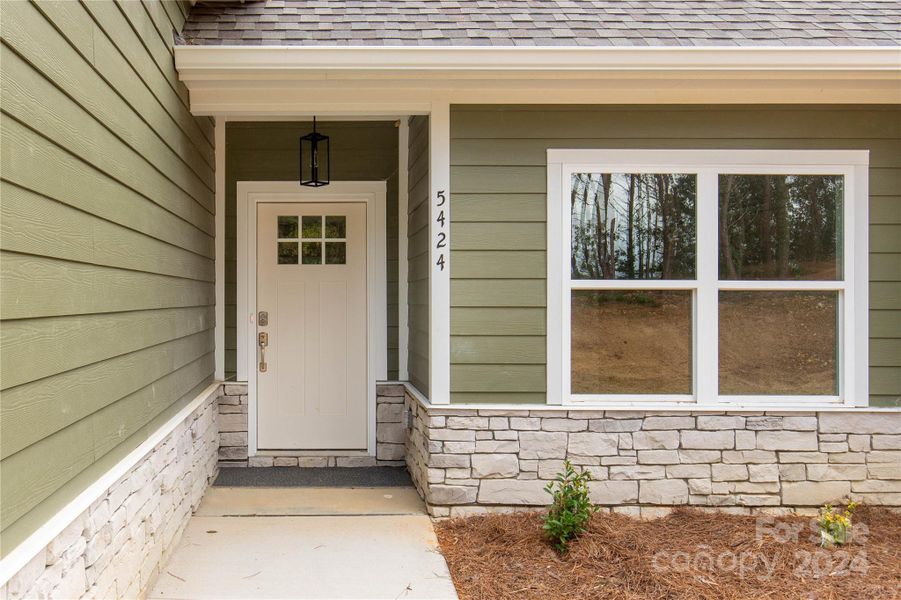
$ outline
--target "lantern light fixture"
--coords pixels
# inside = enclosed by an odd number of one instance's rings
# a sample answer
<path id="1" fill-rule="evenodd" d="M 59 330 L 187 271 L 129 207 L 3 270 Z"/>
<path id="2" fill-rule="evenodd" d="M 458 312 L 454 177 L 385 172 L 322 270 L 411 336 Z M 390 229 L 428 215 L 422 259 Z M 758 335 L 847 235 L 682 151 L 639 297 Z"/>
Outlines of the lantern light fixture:
<path id="1" fill-rule="evenodd" d="M 321 187 L 329 184 L 330 178 L 330 165 L 329 136 L 318 133 L 316 129 L 316 119 L 314 115 L 313 120 L 313 131 L 299 138 L 299 163 L 300 185 L 312 187 Z"/>

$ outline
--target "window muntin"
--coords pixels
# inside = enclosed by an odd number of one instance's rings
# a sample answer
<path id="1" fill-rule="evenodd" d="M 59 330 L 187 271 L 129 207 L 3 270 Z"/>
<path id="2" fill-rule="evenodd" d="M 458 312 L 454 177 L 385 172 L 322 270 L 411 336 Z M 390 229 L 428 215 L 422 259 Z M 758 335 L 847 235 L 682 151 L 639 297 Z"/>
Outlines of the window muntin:
<path id="1" fill-rule="evenodd" d="M 673 405 L 746 405 L 786 406 L 842 403 L 849 406 L 867 403 L 867 320 L 866 195 L 867 153 L 859 151 L 721 151 L 549 150 L 549 158 L 549 215 L 548 366 L 549 402 L 595 403 L 616 406 Z M 696 279 L 662 280 L 579 279 L 572 273 L 572 178 L 588 173 L 676 173 L 697 176 Z M 574 329 L 571 301 L 575 290 L 626 290 L 631 289 L 690 290 L 693 303 L 692 393 L 586 392 L 571 380 Z M 725 367 L 721 390 L 719 367 L 719 296 L 721 291 L 790 291 L 823 292 L 818 315 L 824 322 L 805 360 L 819 361 L 818 371 L 809 371 L 807 381 L 785 386 L 786 374 L 774 368 L 768 386 L 742 386 Z M 771 180 L 807 193 L 806 199 L 797 197 L 788 223 L 803 224 L 810 216 L 797 212 L 799 200 L 809 200 L 812 184 L 819 209 L 820 251 L 817 269 L 805 264 L 805 248 L 796 234 L 789 244 L 789 278 L 761 278 L 760 264 L 748 267 L 744 279 L 720 278 L 720 178 L 728 175 Z M 785 317 L 785 330 L 796 324 L 802 329 L 811 315 Z M 562 254 L 550 248 L 564 248 Z"/>

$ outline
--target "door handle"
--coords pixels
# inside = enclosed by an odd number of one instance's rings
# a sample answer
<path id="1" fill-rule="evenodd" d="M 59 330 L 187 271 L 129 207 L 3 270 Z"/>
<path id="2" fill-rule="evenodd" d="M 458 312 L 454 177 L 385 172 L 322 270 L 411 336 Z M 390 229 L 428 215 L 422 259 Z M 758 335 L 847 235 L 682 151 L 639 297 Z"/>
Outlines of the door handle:
<path id="1" fill-rule="evenodd" d="M 267 365 L 265 357 L 265 350 L 268 345 L 268 332 L 260 332 L 258 335 L 258 344 L 260 352 L 259 372 L 267 372 Z"/>

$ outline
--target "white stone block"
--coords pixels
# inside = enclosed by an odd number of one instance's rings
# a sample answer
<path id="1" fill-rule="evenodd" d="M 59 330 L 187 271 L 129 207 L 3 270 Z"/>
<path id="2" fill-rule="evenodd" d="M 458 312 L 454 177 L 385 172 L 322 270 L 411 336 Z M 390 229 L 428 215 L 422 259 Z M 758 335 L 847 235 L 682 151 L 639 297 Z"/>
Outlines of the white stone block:
<path id="1" fill-rule="evenodd" d="M 676 450 L 638 450 L 637 454 L 638 464 L 676 465 L 680 463 L 679 455 Z"/>
<path id="2" fill-rule="evenodd" d="M 619 434 L 585 432 L 569 434 L 568 451 L 569 455 L 586 456 L 609 456 L 618 454 Z M 565 434 L 554 434 L 557 435 L 563 435 L 563 442 L 566 443 Z M 522 441 L 526 433 L 522 433 L 521 438 Z M 552 458 L 558 456 L 550 456 L 546 458 Z"/>
<path id="3" fill-rule="evenodd" d="M 478 488 L 458 485 L 447 485 L 437 484 L 428 486 L 427 497 L 430 503 L 442 505 L 457 504 L 467 504 L 474 503 L 478 493 Z M 492 480 L 485 480 L 487 482 Z"/>
<path id="4" fill-rule="evenodd" d="M 901 435 L 901 412 L 868 413 L 864 412 L 825 412 L 820 414 L 819 421 L 819 430 L 823 433 L 885 434 Z"/>
<path id="5" fill-rule="evenodd" d="M 471 458 L 472 470 L 472 476 L 475 478 L 503 478 L 516 476 L 519 472 L 519 462 L 516 454 L 473 454 Z"/>
<path id="6" fill-rule="evenodd" d="M 589 421 L 589 431 L 607 433 L 619 433 L 639 431 L 642 427 L 643 420 L 639 419 L 597 419 Z"/>
<path id="7" fill-rule="evenodd" d="M 520 446 L 519 442 L 514 440 L 482 440 L 476 442 L 475 448 L 475 452 L 482 453 L 515 453 L 519 452 Z"/>
<path id="8" fill-rule="evenodd" d="M 470 429 L 474 430 L 479 429 L 489 429 L 489 420 L 487 417 L 467 416 L 449 416 L 447 419 L 447 428 L 452 429 L 462 429 L 460 430 Z"/>
<path id="9" fill-rule="evenodd" d="M 749 480 L 752 482 L 774 482 L 779 480 L 779 465 L 775 464 L 753 464 L 748 466 Z"/>
<path id="10" fill-rule="evenodd" d="M 740 481 L 748 479 L 748 469 L 746 465 L 732 464 L 714 464 L 712 467 L 711 476 L 713 481 Z"/>
<path id="11" fill-rule="evenodd" d="M 274 467 L 274 458 L 271 456 L 253 456 L 248 458 L 248 465 L 251 467 Z"/>
<path id="12" fill-rule="evenodd" d="M 651 416 L 644 419 L 642 430 L 666 430 L 693 429 L 695 426 L 695 418 L 690 416 Z"/>
<path id="13" fill-rule="evenodd" d="M 591 501 L 600 505 L 616 505 L 636 502 L 638 499 L 638 491 L 639 483 L 636 481 L 624 481 L 626 480 L 614 481 L 608 480 L 606 481 L 591 481 L 588 483 L 589 493 Z"/>
<path id="14" fill-rule="evenodd" d="M 670 430 L 663 430 L 659 431 L 640 431 L 632 434 L 633 447 L 638 450 L 649 449 L 653 450 L 658 449 L 675 449 L 679 447 L 679 432 Z"/>
<path id="15" fill-rule="evenodd" d="M 486 504 L 521 505 L 528 505 L 539 506 L 549 504 L 552 498 L 544 489 L 546 482 L 539 479 L 534 480 L 508 479 L 486 479 L 481 482 L 478 493 L 478 502 Z"/>
<path id="16" fill-rule="evenodd" d="M 612 480 L 630 480 L 653 479 L 664 479 L 666 474 L 665 467 L 660 465 L 616 465 L 609 467 L 609 478 Z"/>
<path id="17" fill-rule="evenodd" d="M 666 476 L 669 478 L 690 478 L 694 479 L 707 478 L 709 479 L 711 475 L 711 466 L 703 464 L 684 464 L 680 465 L 671 465 L 666 467 Z"/>
<path id="18" fill-rule="evenodd" d="M 697 417 L 697 429 L 702 430 L 734 430 L 743 429 L 745 424 L 745 418 L 740 416 L 701 415 Z"/>
<path id="19" fill-rule="evenodd" d="M 554 458 L 565 458 L 567 447 L 567 434 L 562 432 L 521 431 L 520 436 L 520 458 L 531 459 Z M 588 435 L 586 434 L 573 434 L 576 435 Z"/>
<path id="20" fill-rule="evenodd" d="M 784 505 L 793 506 L 821 506 L 827 503 L 836 503 L 847 497 L 852 489 L 849 481 L 835 481 L 813 482 L 801 481 L 803 482 L 783 482 L 782 487 L 782 500 Z"/>
<path id="21" fill-rule="evenodd" d="M 510 428 L 519 431 L 535 431 L 540 430 L 541 424 L 541 419 L 533 417 L 526 418 L 524 417 L 510 417 Z"/>
<path id="22" fill-rule="evenodd" d="M 815 432 L 778 431 L 761 431 L 757 433 L 757 445 L 759 449 L 766 450 L 799 451 L 814 451 L 818 450 L 818 440 Z"/>
<path id="23" fill-rule="evenodd" d="M 733 449 L 735 444 L 735 436 L 733 431 L 703 431 L 683 430 L 681 433 L 681 446 L 685 449 Z"/>
<path id="24" fill-rule="evenodd" d="M 872 435 L 872 448 L 875 450 L 901 450 L 901 435 Z"/>
<path id="25" fill-rule="evenodd" d="M 45 549 L 41 549 L 38 553 L 27 562 L 17 573 L 12 576 L 7 585 L 7 591 L 11 600 L 16 599 L 23 598 L 26 593 L 41 576 L 44 572 L 47 564 L 47 555 Z"/>
<path id="26" fill-rule="evenodd" d="M 578 432 L 587 430 L 588 425 L 588 421 L 583 419 L 555 418 L 542 418 L 541 429 L 545 431 L 558 432 Z"/>
<path id="27" fill-rule="evenodd" d="M 686 482 L 680 479 L 666 479 L 662 480 L 645 480 L 640 482 L 639 489 L 639 501 L 643 504 L 659 504 L 663 505 L 678 504 L 684 504 L 688 502 L 688 487 Z"/>

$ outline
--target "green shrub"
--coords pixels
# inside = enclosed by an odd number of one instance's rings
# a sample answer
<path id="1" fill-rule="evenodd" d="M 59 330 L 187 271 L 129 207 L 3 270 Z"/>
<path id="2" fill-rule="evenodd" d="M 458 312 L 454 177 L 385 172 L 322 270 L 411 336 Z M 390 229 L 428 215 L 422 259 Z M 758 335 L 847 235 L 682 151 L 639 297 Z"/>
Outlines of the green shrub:
<path id="1" fill-rule="evenodd" d="M 854 502 L 850 502 L 844 511 L 840 512 L 828 504 L 820 509 L 818 522 L 821 541 L 821 546 L 826 546 L 841 545 L 847 543 L 850 539 L 852 527 L 852 516 L 858 504 Z"/>
<path id="2" fill-rule="evenodd" d="M 571 463 L 566 459 L 563 472 L 557 474 L 556 479 L 545 487 L 545 491 L 552 495 L 553 503 L 544 519 L 543 529 L 545 534 L 561 554 L 566 552 L 570 541 L 586 530 L 591 514 L 599 508 L 590 502 L 588 484 L 591 478 L 590 473 L 583 471 L 577 473 Z"/>

